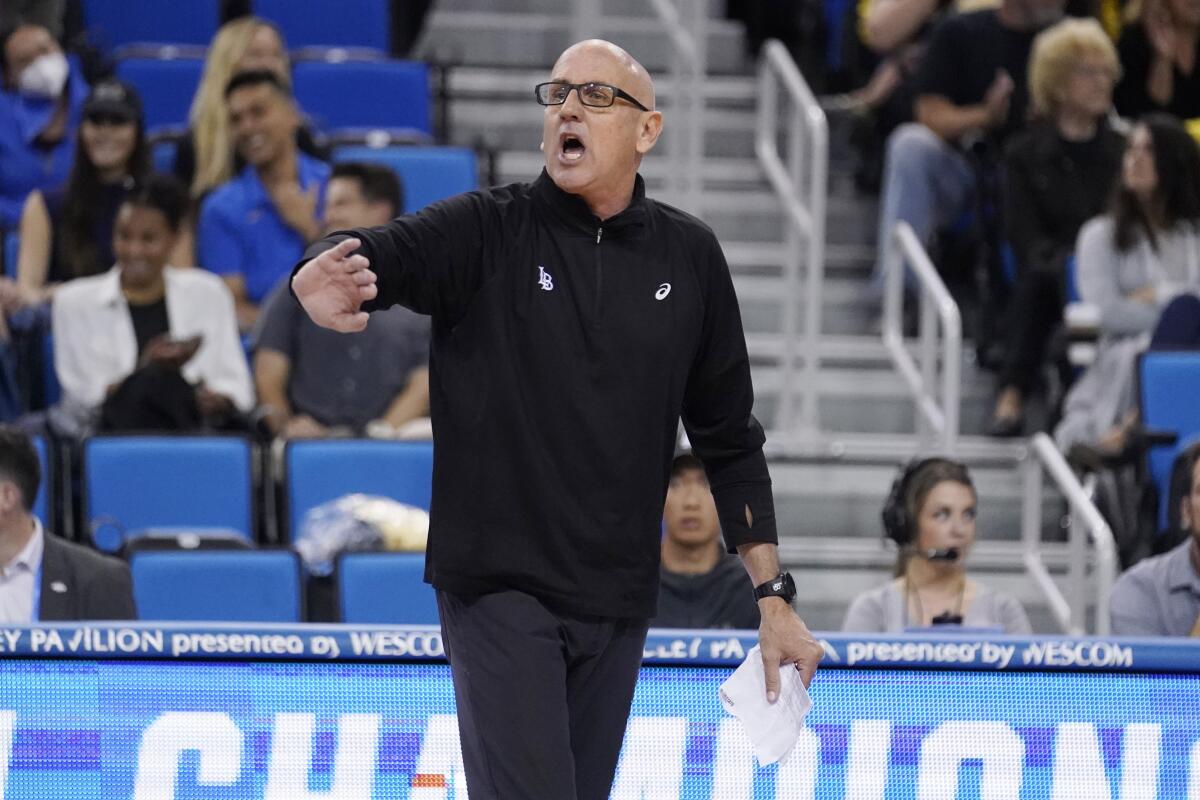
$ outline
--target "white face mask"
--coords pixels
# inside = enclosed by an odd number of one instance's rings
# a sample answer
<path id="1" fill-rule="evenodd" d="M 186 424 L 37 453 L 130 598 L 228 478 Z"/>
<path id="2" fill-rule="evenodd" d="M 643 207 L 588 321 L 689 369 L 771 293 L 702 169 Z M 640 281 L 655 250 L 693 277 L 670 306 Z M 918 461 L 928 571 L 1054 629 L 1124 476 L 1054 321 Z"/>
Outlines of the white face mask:
<path id="1" fill-rule="evenodd" d="M 66 58 L 60 51 L 39 56 L 19 74 L 18 87 L 23 94 L 44 99 L 56 99 L 60 94 L 68 76 L 69 66 Z"/>

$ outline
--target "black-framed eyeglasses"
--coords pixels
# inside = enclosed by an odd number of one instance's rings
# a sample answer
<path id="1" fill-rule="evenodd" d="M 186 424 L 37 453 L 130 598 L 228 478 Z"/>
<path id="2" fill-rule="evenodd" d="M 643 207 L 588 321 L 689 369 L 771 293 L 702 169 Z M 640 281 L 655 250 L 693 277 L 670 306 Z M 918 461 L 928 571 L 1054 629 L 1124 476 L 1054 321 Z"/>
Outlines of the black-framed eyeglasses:
<path id="1" fill-rule="evenodd" d="M 576 90 L 580 101 L 584 106 L 597 107 L 611 107 L 617 98 L 624 99 L 642 111 L 650 110 L 632 96 L 619 88 L 611 85 L 593 82 L 577 84 L 553 81 L 539 84 L 535 87 L 535 97 L 540 104 L 546 106 L 561 105 L 566 102 L 572 90 Z"/>

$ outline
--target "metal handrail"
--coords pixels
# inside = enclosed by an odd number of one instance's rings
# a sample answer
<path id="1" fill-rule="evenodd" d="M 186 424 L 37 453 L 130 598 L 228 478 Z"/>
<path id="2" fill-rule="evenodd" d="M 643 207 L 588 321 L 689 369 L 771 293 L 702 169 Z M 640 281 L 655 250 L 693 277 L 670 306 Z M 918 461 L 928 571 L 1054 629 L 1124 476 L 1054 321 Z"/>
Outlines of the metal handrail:
<path id="1" fill-rule="evenodd" d="M 940 449 L 947 455 L 954 453 L 959 432 L 961 393 L 962 324 L 959 309 L 911 226 L 900 221 L 891 232 L 892 244 L 885 267 L 885 288 L 882 330 L 883 342 L 895 367 L 912 392 L 916 406 L 918 429 L 925 447 L 932 445 L 931 438 L 938 436 Z M 916 279 L 919 290 L 919 351 L 921 363 L 919 367 L 905 346 L 902 325 L 903 289 L 906 265 Z M 941 352 L 941 406 L 935 396 L 938 370 L 937 324 L 940 320 L 943 337 Z"/>
<path id="2" fill-rule="evenodd" d="M 1030 441 L 1029 451 L 1033 456 L 1023 459 L 1022 536 L 1025 567 L 1045 596 L 1051 610 L 1062 629 L 1072 635 L 1081 635 L 1085 632 L 1088 580 L 1088 542 L 1094 549 L 1093 579 L 1095 616 L 1095 634 L 1104 636 L 1110 634 L 1109 597 L 1116 574 L 1116 545 L 1111 529 L 1082 486 L 1051 438 L 1044 433 L 1038 433 Z M 1042 472 L 1050 476 L 1067 501 L 1069 509 L 1068 541 L 1067 594 L 1062 593 L 1047 569 L 1041 551 L 1042 509 Z"/>
<path id="3" fill-rule="evenodd" d="M 801 393 L 800 428 L 811 433 L 818 430 L 818 374 L 825 262 L 825 236 L 828 184 L 828 125 L 826 117 L 786 47 L 774 38 L 764 44 L 759 64 L 756 151 L 758 161 L 782 205 L 788 223 L 785 243 L 782 376 L 774 422 L 775 431 L 792 426 L 797 347 L 804 346 L 804 380 Z M 788 142 L 787 160 L 778 150 L 779 112 L 779 90 L 782 86 L 793 106 L 786 129 Z M 800 293 L 801 239 L 806 243 L 805 324 L 802 336 L 799 332 L 797 300 Z"/>

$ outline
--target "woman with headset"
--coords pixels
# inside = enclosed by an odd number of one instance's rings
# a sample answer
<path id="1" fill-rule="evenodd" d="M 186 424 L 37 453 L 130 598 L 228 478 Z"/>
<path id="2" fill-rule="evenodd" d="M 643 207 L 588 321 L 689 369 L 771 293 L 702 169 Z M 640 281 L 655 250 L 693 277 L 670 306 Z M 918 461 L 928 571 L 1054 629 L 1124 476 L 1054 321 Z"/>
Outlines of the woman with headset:
<path id="1" fill-rule="evenodd" d="M 900 546 L 895 579 L 853 599 L 842 627 L 845 632 L 902 632 L 906 630 L 948 624 L 971 628 L 999 628 L 1009 634 L 1028 634 L 1032 630 L 1022 606 L 1013 596 L 967 578 L 965 561 L 975 538 L 976 492 L 966 466 L 941 457 L 912 461 L 895 480 L 882 512 L 885 535 Z"/>

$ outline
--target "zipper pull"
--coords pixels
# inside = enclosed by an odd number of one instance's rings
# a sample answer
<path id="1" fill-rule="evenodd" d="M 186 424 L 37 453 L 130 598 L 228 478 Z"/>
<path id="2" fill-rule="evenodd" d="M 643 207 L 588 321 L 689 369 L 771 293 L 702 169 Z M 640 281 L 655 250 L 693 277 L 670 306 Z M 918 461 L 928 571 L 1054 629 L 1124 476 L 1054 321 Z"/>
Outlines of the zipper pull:
<path id="1" fill-rule="evenodd" d="M 596 244 L 600 244 L 603 231 L 603 227 L 598 227 L 597 232 L 596 240 Z"/>

